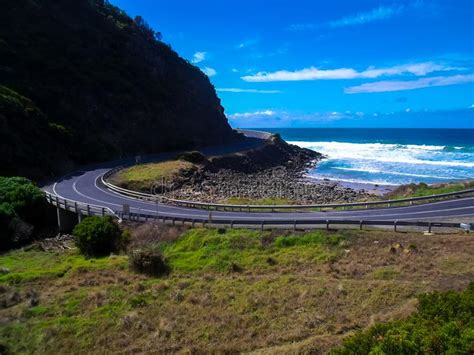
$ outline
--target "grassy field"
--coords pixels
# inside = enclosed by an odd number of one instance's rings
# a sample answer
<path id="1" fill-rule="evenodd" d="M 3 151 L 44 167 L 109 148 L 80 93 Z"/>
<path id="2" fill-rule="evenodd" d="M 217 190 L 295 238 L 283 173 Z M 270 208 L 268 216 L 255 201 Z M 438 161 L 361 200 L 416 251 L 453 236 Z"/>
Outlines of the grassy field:
<path id="1" fill-rule="evenodd" d="M 125 188 L 140 191 L 149 192 L 155 183 L 161 183 L 163 179 L 169 181 L 173 179 L 181 170 L 190 169 L 195 165 L 189 162 L 180 160 L 171 160 L 162 162 L 137 165 L 127 168 L 118 172 L 109 178 L 109 181 L 113 184 Z"/>
<path id="2" fill-rule="evenodd" d="M 272 231 L 186 229 L 159 225 L 130 226 L 132 233 L 131 249 L 154 245 L 161 250 L 172 272 L 158 279 L 129 272 L 126 255 L 85 260 L 75 249 L 46 252 L 35 246 L 0 255 L 0 345 L 16 353 L 211 352 L 247 352 L 263 353 L 325 352 L 341 343 L 343 337 L 377 322 L 407 317 L 416 307 L 416 294 L 432 290 L 463 289 L 474 277 L 474 239 L 468 235 L 447 235 L 425 236 L 419 234 L 358 231 L 292 233 Z"/>

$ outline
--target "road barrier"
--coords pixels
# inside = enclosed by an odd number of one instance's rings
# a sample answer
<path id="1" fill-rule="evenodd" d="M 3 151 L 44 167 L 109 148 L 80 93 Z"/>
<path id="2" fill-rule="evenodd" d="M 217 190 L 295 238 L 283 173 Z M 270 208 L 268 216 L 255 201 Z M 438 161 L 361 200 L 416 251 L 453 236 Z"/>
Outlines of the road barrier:
<path id="1" fill-rule="evenodd" d="M 460 229 L 466 231 L 474 229 L 474 224 L 421 221 L 414 222 L 408 221 L 359 220 L 321 219 L 300 219 L 296 220 L 280 219 L 258 219 L 250 218 L 246 219 L 210 218 L 196 218 L 164 215 L 158 212 L 156 214 L 144 213 L 137 208 L 133 208 L 131 212 L 126 214 L 121 211 L 114 211 L 110 208 L 97 205 L 89 204 L 63 198 L 45 191 L 46 200 L 51 204 L 61 209 L 75 213 L 80 216 L 101 216 L 110 215 L 116 217 L 119 221 L 128 220 L 136 222 L 150 222 L 152 221 L 175 225 L 178 224 L 194 226 L 198 225 L 205 227 L 219 227 L 265 229 L 279 228 L 292 229 L 307 229 L 324 228 L 328 230 L 332 227 L 344 226 L 353 229 L 363 229 L 363 227 L 392 227 L 394 231 L 398 231 L 400 227 L 412 227 L 425 228 L 427 232 L 432 232 L 436 228 Z"/>
<path id="2" fill-rule="evenodd" d="M 293 212 L 336 210 L 369 209 L 370 208 L 386 208 L 399 207 L 403 205 L 413 205 L 422 202 L 430 202 L 474 196 L 474 189 L 469 189 L 461 191 L 427 196 L 399 199 L 349 203 L 337 204 L 317 204 L 295 205 L 253 205 L 208 203 L 202 202 L 173 199 L 158 195 L 134 191 L 119 187 L 108 182 L 107 179 L 112 175 L 123 169 L 125 167 L 118 167 L 104 173 L 101 178 L 101 183 L 107 188 L 120 194 L 138 199 L 155 202 L 182 207 L 208 210 L 223 211 L 248 212 L 276 212 L 280 211 Z"/>
<path id="3" fill-rule="evenodd" d="M 63 198 L 51 193 L 44 191 L 47 202 L 59 208 L 76 214 L 79 216 L 103 216 L 110 215 L 120 220 L 121 220 L 118 214 L 111 209 L 110 208 L 97 205 L 89 204 L 68 199 Z"/>

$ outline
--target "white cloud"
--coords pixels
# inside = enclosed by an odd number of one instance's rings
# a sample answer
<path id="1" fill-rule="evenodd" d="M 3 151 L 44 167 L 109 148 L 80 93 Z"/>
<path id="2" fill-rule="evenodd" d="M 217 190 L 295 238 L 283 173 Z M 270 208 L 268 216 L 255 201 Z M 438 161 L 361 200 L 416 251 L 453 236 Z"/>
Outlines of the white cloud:
<path id="1" fill-rule="evenodd" d="M 473 109 L 474 108 L 474 104 L 473 104 L 469 107 L 467 108 Z"/>
<path id="2" fill-rule="evenodd" d="M 376 21 L 387 19 L 399 14 L 406 8 L 402 5 L 398 5 L 389 7 L 383 6 L 370 10 L 371 11 L 362 12 L 329 22 L 329 27 L 341 27 L 348 26 L 359 25 L 371 22 Z"/>
<path id="3" fill-rule="evenodd" d="M 223 92 L 242 93 L 248 93 L 267 94 L 277 94 L 282 92 L 278 90 L 265 90 L 251 89 L 231 88 L 217 88 L 219 89 L 215 89 L 219 92 Z"/>
<path id="4" fill-rule="evenodd" d="M 205 60 L 207 55 L 207 52 L 195 52 L 193 56 L 192 63 L 196 64 L 201 62 Z"/>
<path id="5" fill-rule="evenodd" d="M 234 73 L 237 73 L 238 71 L 238 69 L 234 68 L 233 68 L 230 70 Z"/>
<path id="6" fill-rule="evenodd" d="M 341 27 L 361 25 L 372 22 L 386 20 L 400 15 L 404 12 L 411 10 L 415 10 L 417 9 L 434 7 L 424 4 L 423 0 L 418 0 L 406 5 L 402 4 L 398 4 L 390 6 L 381 6 L 366 11 L 353 14 L 331 21 L 324 23 L 299 23 L 290 25 L 287 29 L 291 31 L 310 31 L 325 28 L 337 28 Z"/>
<path id="7" fill-rule="evenodd" d="M 385 76 L 409 74 L 419 76 L 423 76 L 432 72 L 456 70 L 463 69 L 432 62 L 423 62 L 419 63 L 407 64 L 384 68 L 377 69 L 372 66 L 361 72 L 351 68 L 325 69 L 320 69 L 313 67 L 295 71 L 282 70 L 274 72 L 258 72 L 257 74 L 244 76 L 241 79 L 248 82 L 263 82 L 286 81 L 328 80 L 349 79 L 359 79 L 364 78 L 373 79 L 381 76 Z"/>
<path id="8" fill-rule="evenodd" d="M 242 113 L 235 113 L 227 116 L 232 119 L 239 118 L 254 118 L 264 116 L 273 116 L 277 113 L 274 111 L 270 110 L 267 110 L 263 111 L 250 112 Z"/>
<path id="9" fill-rule="evenodd" d="M 211 77 L 217 75 L 217 71 L 215 69 L 208 67 L 204 67 L 206 68 L 202 68 L 201 71 L 207 75 L 209 77 Z"/>
<path id="10" fill-rule="evenodd" d="M 465 74 L 467 75 L 441 76 L 433 77 L 407 81 L 381 81 L 363 84 L 362 85 L 350 87 L 345 89 L 345 93 L 351 94 L 362 93 L 385 92 L 411 90 L 429 87 L 445 86 L 461 84 L 472 82 L 474 82 L 474 74 Z"/>

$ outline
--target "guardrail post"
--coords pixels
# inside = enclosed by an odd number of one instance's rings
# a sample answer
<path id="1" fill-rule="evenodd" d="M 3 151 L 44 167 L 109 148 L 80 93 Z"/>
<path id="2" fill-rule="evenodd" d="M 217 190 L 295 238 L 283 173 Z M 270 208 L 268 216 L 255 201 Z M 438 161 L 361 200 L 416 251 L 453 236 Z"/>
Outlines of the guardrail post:
<path id="1" fill-rule="evenodd" d="M 105 208 L 102 208 L 102 217 L 106 216 L 105 215 Z"/>
<path id="2" fill-rule="evenodd" d="M 264 221 L 262 221 L 261 224 L 261 231 L 265 230 L 264 229 Z"/>
<path id="3" fill-rule="evenodd" d="M 368 209 L 368 204 L 367 205 L 366 203 L 365 208 Z"/>
<path id="4" fill-rule="evenodd" d="M 432 227 L 431 222 L 429 222 L 428 227 L 428 232 L 431 233 L 432 231 Z"/>
<path id="5" fill-rule="evenodd" d="M 74 202 L 75 213 L 78 214 L 79 214 L 78 207 L 78 206 L 77 202 Z"/>
<path id="6" fill-rule="evenodd" d="M 64 209 L 67 210 L 68 208 L 67 204 L 67 200 L 65 198 L 64 203 Z"/>
<path id="7" fill-rule="evenodd" d="M 192 226 L 194 229 L 195 225 L 195 221 L 193 218 L 192 222 Z"/>
<path id="8" fill-rule="evenodd" d="M 175 219 L 176 220 L 173 216 L 172 220 L 172 224 L 174 227 L 175 223 Z"/>
<path id="9" fill-rule="evenodd" d="M 399 221 L 395 220 L 394 223 L 394 232 L 397 232 L 397 222 Z"/>
<path id="10" fill-rule="evenodd" d="M 296 226 L 297 222 L 295 219 L 294 222 L 293 226 L 295 231 L 296 231 Z"/>
<path id="11" fill-rule="evenodd" d="M 329 227 L 330 223 L 329 220 L 326 220 L 326 230 L 329 231 Z"/>
<path id="12" fill-rule="evenodd" d="M 87 205 L 87 215 L 90 216 L 91 215 L 90 210 L 90 205 Z"/>
<path id="13" fill-rule="evenodd" d="M 363 221 L 361 220 L 359 224 L 359 229 L 362 230 L 363 226 Z"/>
<path id="14" fill-rule="evenodd" d="M 232 219 L 231 224 L 231 229 L 233 229 L 234 222 Z"/>
<path id="15" fill-rule="evenodd" d="M 56 206 L 59 207 L 60 207 L 59 201 L 59 197 L 57 195 L 56 198 Z"/>

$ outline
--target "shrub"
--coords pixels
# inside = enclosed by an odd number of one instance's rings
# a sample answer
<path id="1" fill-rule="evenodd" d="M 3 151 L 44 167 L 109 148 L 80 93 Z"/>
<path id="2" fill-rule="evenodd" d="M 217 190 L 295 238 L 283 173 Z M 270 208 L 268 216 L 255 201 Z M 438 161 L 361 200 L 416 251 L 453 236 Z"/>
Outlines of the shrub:
<path id="1" fill-rule="evenodd" d="M 136 272 L 148 275 L 154 276 L 158 276 L 164 274 L 168 272 L 168 268 L 165 262 L 161 253 L 158 249 L 154 248 L 149 248 L 145 249 L 140 249 L 134 250 L 130 253 L 129 258 L 129 264 L 130 268 Z"/>
<path id="2" fill-rule="evenodd" d="M 5 250 L 28 241 L 32 238 L 35 227 L 44 227 L 49 224 L 54 223 L 54 209 L 47 204 L 42 191 L 29 180 L 21 177 L 0 177 L 0 250 Z"/>
<path id="3" fill-rule="evenodd" d="M 117 252 L 125 248 L 128 238 L 128 232 L 122 232 L 117 224 L 111 216 L 106 216 L 104 217 L 87 217 L 82 222 L 75 226 L 73 233 L 76 245 L 79 249 L 81 253 L 87 256 L 101 256 L 109 254 L 113 252 Z"/>
<path id="4" fill-rule="evenodd" d="M 207 161 L 207 159 L 205 155 L 198 151 L 188 151 L 190 152 L 185 152 L 178 155 L 177 156 L 177 160 L 181 160 L 189 162 L 194 164 L 198 164 L 203 163 Z"/>
<path id="5" fill-rule="evenodd" d="M 342 348 L 333 351 L 334 354 L 405 354 L 437 353 L 465 354 L 474 352 L 474 282 L 471 282 L 465 291 L 458 293 L 453 291 L 443 292 L 436 292 L 419 296 L 419 302 L 418 311 L 405 320 L 390 322 L 376 325 L 363 332 L 358 333 L 345 341 Z"/>

